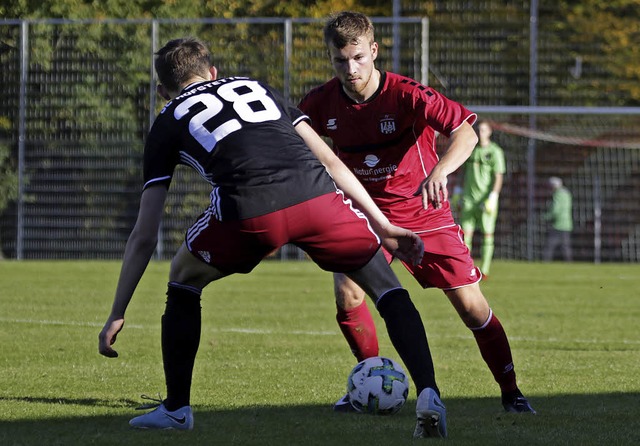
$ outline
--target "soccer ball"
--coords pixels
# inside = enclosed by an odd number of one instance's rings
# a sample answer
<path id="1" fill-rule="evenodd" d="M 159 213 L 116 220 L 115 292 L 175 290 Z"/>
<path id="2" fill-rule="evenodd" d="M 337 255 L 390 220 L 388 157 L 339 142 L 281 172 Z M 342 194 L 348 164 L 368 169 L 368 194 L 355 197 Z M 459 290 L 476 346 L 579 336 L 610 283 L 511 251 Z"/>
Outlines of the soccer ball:
<path id="1" fill-rule="evenodd" d="M 351 405 L 358 412 L 376 415 L 390 415 L 399 411 L 405 403 L 408 396 L 409 386 L 409 378 L 400 365 L 393 360 L 385 357 L 378 356 L 368 358 L 356 365 L 348 376 L 347 389 Z"/>

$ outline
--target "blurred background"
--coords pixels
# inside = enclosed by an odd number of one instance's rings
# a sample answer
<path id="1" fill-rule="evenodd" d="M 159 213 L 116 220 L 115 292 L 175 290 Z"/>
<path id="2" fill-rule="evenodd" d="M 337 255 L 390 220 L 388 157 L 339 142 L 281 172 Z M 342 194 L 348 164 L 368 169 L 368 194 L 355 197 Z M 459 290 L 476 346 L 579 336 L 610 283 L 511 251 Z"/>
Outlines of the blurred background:
<path id="1" fill-rule="evenodd" d="M 495 259 L 541 260 L 548 224 L 542 217 L 552 196 L 546 180 L 551 176 L 561 177 L 573 196 L 573 259 L 588 262 L 637 262 L 640 258 L 640 12 L 637 0 L 527 1 L 302 1 L 294 2 L 217 0 L 80 2 L 70 0 L 23 2 L 0 0 L 0 256 L 9 259 L 119 259 L 136 216 L 142 184 L 141 160 L 145 137 L 164 101 L 156 96 L 152 54 L 171 38 L 194 35 L 209 43 L 220 76 L 245 75 L 267 81 L 295 104 L 312 88 L 333 77 L 322 39 L 322 26 L 328 13 L 345 9 L 358 10 L 372 16 L 380 49 L 378 68 L 404 74 L 436 89 L 494 123 L 493 139 L 505 150 L 507 165 L 495 240 Z M 168 259 L 182 242 L 186 229 L 207 204 L 209 187 L 187 168 L 180 168 L 172 185 L 156 258 Z M 274 257 L 304 259 L 303 253 L 288 245 Z"/>

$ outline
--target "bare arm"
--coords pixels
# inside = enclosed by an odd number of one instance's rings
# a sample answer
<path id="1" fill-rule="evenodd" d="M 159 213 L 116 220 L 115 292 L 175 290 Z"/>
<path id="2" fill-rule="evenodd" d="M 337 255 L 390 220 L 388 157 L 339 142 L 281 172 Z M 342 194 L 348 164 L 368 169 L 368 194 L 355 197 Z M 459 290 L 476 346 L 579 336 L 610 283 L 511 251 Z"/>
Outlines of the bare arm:
<path id="1" fill-rule="evenodd" d="M 492 192 L 494 192 L 498 194 L 500 193 L 503 185 L 504 175 L 501 173 L 497 173 L 495 174 L 494 183 L 492 188 Z"/>
<path id="2" fill-rule="evenodd" d="M 467 121 L 452 133 L 449 141 L 449 147 L 445 153 L 423 182 L 420 189 L 415 195 L 422 194 L 423 202 L 423 206 L 426 210 L 430 202 L 437 209 L 442 207 L 442 203 L 448 200 L 447 177 L 461 166 L 470 156 L 478 141 L 478 138 L 472 126 Z"/>
<path id="3" fill-rule="evenodd" d="M 402 260 L 417 264 L 421 261 L 424 249 L 421 239 L 415 234 L 405 229 L 392 225 L 384 214 L 379 209 L 360 182 L 340 159 L 336 156 L 332 150 L 312 128 L 304 121 L 295 126 L 297 131 L 314 154 L 323 164 L 337 185 L 355 204 L 357 208 L 367 216 L 374 230 L 383 240 L 385 248 Z"/>
<path id="4" fill-rule="evenodd" d="M 136 223 L 126 244 L 123 260 L 111 312 L 99 336 L 99 352 L 105 356 L 112 357 L 117 357 L 117 352 L 111 348 L 124 324 L 124 317 L 126 309 L 155 249 L 157 242 L 157 235 L 167 194 L 166 186 L 158 185 L 144 190 L 141 197 L 139 212 Z"/>

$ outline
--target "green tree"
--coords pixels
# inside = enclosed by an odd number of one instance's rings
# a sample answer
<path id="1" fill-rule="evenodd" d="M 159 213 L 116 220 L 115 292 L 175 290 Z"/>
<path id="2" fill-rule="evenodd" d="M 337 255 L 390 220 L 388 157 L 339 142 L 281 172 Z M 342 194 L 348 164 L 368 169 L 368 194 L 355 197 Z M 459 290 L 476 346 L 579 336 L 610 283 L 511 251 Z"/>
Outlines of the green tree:
<path id="1" fill-rule="evenodd" d="M 571 89 L 582 88 L 591 89 L 597 101 L 606 100 L 613 105 L 626 106 L 640 104 L 640 6 L 637 0 L 613 0 L 605 2 L 594 0 L 566 0 L 559 2 L 558 12 L 557 29 L 563 32 L 573 57 L 581 59 L 582 65 L 582 73 L 572 73 L 575 79 Z"/>

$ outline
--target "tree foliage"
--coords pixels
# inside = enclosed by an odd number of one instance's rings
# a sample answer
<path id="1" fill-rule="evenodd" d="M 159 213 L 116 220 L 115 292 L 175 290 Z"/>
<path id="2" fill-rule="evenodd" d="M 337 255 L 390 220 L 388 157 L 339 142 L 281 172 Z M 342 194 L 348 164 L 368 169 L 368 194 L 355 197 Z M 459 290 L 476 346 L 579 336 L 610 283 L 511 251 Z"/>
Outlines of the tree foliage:
<path id="1" fill-rule="evenodd" d="M 615 105 L 623 105 L 640 104 L 640 6 L 637 0 L 615 0 L 604 2 L 596 0 L 568 0 L 559 3 L 559 14 L 566 19 L 557 26 L 567 32 L 567 41 L 576 57 L 580 57 L 586 70 L 590 69 L 602 75 L 589 80 L 586 86 L 609 98 L 614 98 Z M 591 52 L 588 48 L 597 48 L 597 52 Z"/>
<path id="2" fill-rule="evenodd" d="M 592 89 L 589 105 L 636 105 L 640 102 L 640 11 L 637 0 L 615 0 L 604 2 L 597 0 L 540 0 L 540 15 L 541 49 L 548 48 L 549 54 L 541 54 L 541 80 L 556 86 L 552 94 L 569 99 L 574 98 L 577 90 Z M 302 0 L 295 2 L 283 2 L 278 0 L 150 0 L 135 2 L 124 0 L 89 1 L 77 0 L 58 0 L 50 2 L 29 2 L 25 0 L 0 0 L 0 17 L 9 18 L 183 18 L 210 17 L 226 18 L 243 17 L 325 17 L 332 12 L 348 9 L 359 10 L 372 16 L 391 16 L 393 2 L 378 0 Z M 462 0 L 434 0 L 420 1 L 400 0 L 401 13 L 405 15 L 422 15 L 430 17 L 432 27 L 446 36 L 449 41 L 466 40 L 465 34 L 488 24 L 497 28 L 515 14 L 524 16 L 528 14 L 529 1 L 489 0 L 470 3 Z M 513 67 L 522 67 L 528 47 L 521 40 L 526 39 L 527 28 L 510 36 L 504 33 L 503 50 L 497 40 L 493 51 L 517 62 Z M 453 48 L 448 44 L 442 54 L 443 60 Z M 463 75 L 458 81 L 461 85 L 468 82 Z M 436 34 L 433 47 L 438 48 L 438 38 Z M 508 73 L 506 78 L 515 79 L 512 73 Z M 436 63 L 439 58 L 436 53 L 433 58 Z M 508 38 L 515 39 L 510 45 Z M 518 90 L 524 86 L 514 85 Z M 500 79 L 487 79 L 494 82 Z"/>

